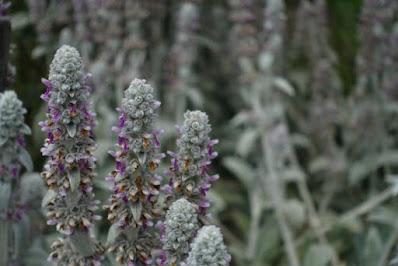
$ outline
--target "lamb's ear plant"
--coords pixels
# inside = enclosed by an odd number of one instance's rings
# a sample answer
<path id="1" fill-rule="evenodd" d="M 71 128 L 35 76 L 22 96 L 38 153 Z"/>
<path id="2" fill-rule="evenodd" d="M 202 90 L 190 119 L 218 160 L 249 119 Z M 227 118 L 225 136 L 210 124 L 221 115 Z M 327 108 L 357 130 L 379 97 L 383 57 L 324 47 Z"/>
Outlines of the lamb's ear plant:
<path id="1" fill-rule="evenodd" d="M 109 251 L 115 253 L 115 258 L 118 263 L 129 265 L 151 265 L 162 264 L 164 260 L 160 249 L 159 232 L 155 226 L 163 211 L 158 202 L 162 177 L 157 174 L 157 169 L 164 155 L 159 152 L 160 144 L 158 138 L 159 131 L 155 130 L 154 125 L 157 116 L 156 111 L 160 105 L 159 101 L 155 100 L 153 88 L 144 80 L 134 79 L 124 93 L 121 106 L 118 110 L 120 114 L 118 126 L 112 128 L 118 135 L 116 150 L 111 152 L 116 162 L 115 170 L 106 177 L 111 186 L 112 194 L 106 207 L 108 214 L 108 219 L 112 224 L 108 236 Z"/>
<path id="2" fill-rule="evenodd" d="M 284 48 L 286 38 L 286 14 L 284 1 L 270 0 L 262 3 L 263 12 L 261 16 L 256 15 L 257 2 L 253 1 L 231 1 L 233 22 L 232 37 L 236 35 L 242 37 L 234 48 L 234 53 L 239 75 L 237 85 L 248 108 L 238 113 L 231 123 L 238 132 L 242 128 L 241 136 L 238 136 L 236 148 L 237 157 L 227 158 L 224 162 L 226 166 L 243 180 L 248 190 L 251 221 L 248 227 L 246 252 L 244 256 L 237 254 L 244 261 L 259 262 L 264 259 L 257 253 L 262 251 L 262 244 L 259 240 L 259 235 L 267 225 L 262 223 L 265 207 L 265 198 L 269 198 L 274 214 L 279 234 L 283 241 L 286 254 L 286 259 L 290 265 L 301 265 L 295 242 L 295 228 L 302 226 L 305 221 L 305 208 L 311 216 L 309 220 L 311 226 L 317 233 L 321 242 L 327 244 L 327 239 L 315 228 L 319 220 L 307 187 L 304 174 L 299 165 L 291 141 L 286 115 L 284 99 L 294 95 L 294 89 L 282 74 L 286 56 Z M 286 190 L 288 182 L 295 183 L 303 202 L 289 198 Z M 293 218 L 293 213 L 288 211 L 292 206 L 297 206 L 298 216 Z M 242 9 L 236 10 L 236 6 L 242 6 Z M 250 170 L 244 172 L 239 168 Z"/>
<path id="3" fill-rule="evenodd" d="M 22 263 L 26 243 L 21 243 L 21 235 L 27 222 L 27 214 L 29 206 L 25 200 L 28 195 L 22 194 L 27 187 L 22 187 L 23 182 L 21 174 L 25 171 L 31 172 L 33 168 L 32 162 L 30 156 L 25 148 L 25 136 L 31 134 L 30 128 L 25 124 L 24 119 L 26 111 L 21 102 L 13 91 L 6 91 L 0 95 L 0 265 L 10 265 Z"/>
<path id="4" fill-rule="evenodd" d="M 95 115 L 91 110 L 90 95 L 91 90 L 87 83 L 87 77 L 83 72 L 82 60 L 78 51 L 73 47 L 64 45 L 57 50 L 50 66 L 49 79 L 42 79 L 47 89 L 41 98 L 48 104 L 47 119 L 39 124 L 47 136 L 42 151 L 43 156 L 49 157 L 42 174 L 48 189 L 42 203 L 45 210 L 49 225 L 55 225 L 60 235 L 59 239 L 54 241 L 52 245 L 49 260 L 58 265 L 100 265 L 102 258 L 102 248 L 92 234 L 92 228 L 95 221 L 101 219 L 96 213 L 99 204 L 95 199 L 92 183 L 96 175 L 95 170 L 96 160 L 93 155 L 96 145 L 93 138 L 93 130 L 96 122 Z"/>
<path id="5" fill-rule="evenodd" d="M 167 212 L 164 223 L 163 248 L 165 250 L 169 264 L 174 265 L 182 265 L 188 257 L 189 245 L 193 240 L 199 228 L 210 221 L 207 211 L 210 205 L 207 195 L 212 183 L 217 180 L 219 176 L 210 174 L 210 170 L 211 160 L 217 156 L 213 146 L 219 141 L 210 139 L 209 135 L 211 128 L 207 114 L 200 111 L 187 111 L 184 115 L 184 121 L 182 126 L 178 127 L 177 146 L 177 152 L 169 152 L 171 159 L 171 165 L 167 173 L 169 179 L 165 191 L 167 195 L 167 204 L 172 203 Z M 229 260 L 227 256 L 222 263 L 216 259 L 208 265 L 229 265 Z M 199 263 L 194 265 L 200 265 L 207 260 L 201 261 L 197 254 L 191 258 L 189 263 Z M 219 242 L 214 245 L 219 247 L 220 249 L 224 249 Z M 201 252 L 192 246 L 194 253 Z M 206 234 L 202 232 L 202 238 Z"/>
<path id="6" fill-rule="evenodd" d="M 188 111 L 185 115 L 184 125 L 180 129 L 180 135 L 177 141 L 178 152 L 170 153 L 172 157 L 170 170 L 166 172 L 168 179 L 166 183 L 162 183 L 162 176 L 158 174 L 158 167 L 164 154 L 160 153 L 159 130 L 155 130 L 156 112 L 160 104 L 153 96 L 154 90 L 145 80 L 135 79 L 125 91 L 121 106 L 118 110 L 120 114 L 118 125 L 112 130 L 118 134 L 116 150 L 111 152 L 116 162 L 116 167 L 106 178 L 111 186 L 112 194 L 106 207 L 108 218 L 112 225 L 108 233 L 108 251 L 114 253 L 117 263 L 132 265 L 178 265 L 186 259 L 189 249 L 189 245 L 200 226 L 198 215 L 204 216 L 209 205 L 206 195 L 210 187 L 210 183 L 217 179 L 218 175 L 209 175 L 208 170 L 211 160 L 217 155 L 213 148 L 215 141 L 210 140 L 209 136 L 210 128 L 207 115 L 199 111 Z"/>

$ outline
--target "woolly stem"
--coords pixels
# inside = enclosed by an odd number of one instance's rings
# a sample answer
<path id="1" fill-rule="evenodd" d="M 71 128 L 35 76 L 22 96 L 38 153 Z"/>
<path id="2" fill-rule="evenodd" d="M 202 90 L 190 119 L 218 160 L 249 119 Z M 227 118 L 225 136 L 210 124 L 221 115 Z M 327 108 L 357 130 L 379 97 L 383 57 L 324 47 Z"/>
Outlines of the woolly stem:
<path id="1" fill-rule="evenodd" d="M 282 211 L 282 206 L 283 200 L 280 193 L 280 189 L 277 175 L 274 168 L 273 161 L 272 163 L 273 154 L 272 150 L 268 142 L 267 136 L 265 134 L 262 139 L 262 145 L 263 155 L 268 173 L 269 182 L 268 184 L 270 187 L 270 194 L 274 207 L 277 221 L 284 243 L 284 247 L 286 252 L 288 256 L 289 266 L 298 266 L 300 265 L 294 242 L 293 234 L 290 229 L 288 225 L 285 217 Z"/>
<path id="2" fill-rule="evenodd" d="M 338 266 L 339 264 L 339 259 L 337 254 L 336 251 L 332 248 L 327 239 L 324 232 L 321 230 L 320 225 L 321 227 L 321 222 L 316 210 L 315 205 L 313 201 L 307 185 L 305 181 L 306 180 L 299 180 L 297 184 L 299 189 L 299 191 L 307 207 L 309 214 L 309 220 L 310 224 L 314 231 L 320 243 L 329 247 L 332 251 L 332 263 L 334 266 Z"/>
<path id="3" fill-rule="evenodd" d="M 259 233 L 260 222 L 262 210 L 261 205 L 262 204 L 260 200 L 259 199 L 259 193 L 262 193 L 262 190 L 258 189 L 256 189 L 250 193 L 250 205 L 251 215 L 250 228 L 248 240 L 247 251 L 247 255 L 250 260 L 254 259 L 255 257 L 256 252 Z"/>

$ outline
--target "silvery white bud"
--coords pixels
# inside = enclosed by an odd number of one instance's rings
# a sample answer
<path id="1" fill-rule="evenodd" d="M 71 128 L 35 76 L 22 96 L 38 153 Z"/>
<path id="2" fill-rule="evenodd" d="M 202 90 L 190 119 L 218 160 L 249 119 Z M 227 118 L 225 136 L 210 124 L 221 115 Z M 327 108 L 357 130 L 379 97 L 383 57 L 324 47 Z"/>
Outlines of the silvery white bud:
<path id="1" fill-rule="evenodd" d="M 221 232 L 219 228 L 215 226 L 211 225 L 209 226 L 205 226 L 199 230 L 198 234 L 191 245 L 191 250 L 187 260 L 186 265 L 191 266 L 201 266 L 205 265 L 210 266 L 224 266 L 229 264 L 231 258 L 223 241 L 223 237 Z"/>
<path id="2" fill-rule="evenodd" d="M 17 97 L 14 91 L 6 91 L 0 95 L 0 146 L 7 142 L 9 140 L 15 141 L 16 137 L 26 134 L 30 134 L 30 130 L 24 122 L 24 117 L 26 110 L 23 106 L 21 101 Z"/>
<path id="3" fill-rule="evenodd" d="M 193 158 L 196 159 L 200 158 L 202 152 L 206 152 L 206 146 L 209 141 L 209 134 L 211 130 L 208 117 L 206 113 L 199 111 L 187 111 L 184 115 L 185 120 L 182 128 L 181 129 L 181 134 L 180 138 L 178 142 L 180 153 Z"/>
<path id="4" fill-rule="evenodd" d="M 181 198 L 173 203 L 170 207 L 166 215 L 165 226 L 165 236 L 164 249 L 170 253 L 175 255 L 180 256 L 187 253 L 189 249 L 189 242 L 192 238 L 199 227 L 198 222 L 198 218 L 197 211 L 192 203 L 183 198 Z"/>

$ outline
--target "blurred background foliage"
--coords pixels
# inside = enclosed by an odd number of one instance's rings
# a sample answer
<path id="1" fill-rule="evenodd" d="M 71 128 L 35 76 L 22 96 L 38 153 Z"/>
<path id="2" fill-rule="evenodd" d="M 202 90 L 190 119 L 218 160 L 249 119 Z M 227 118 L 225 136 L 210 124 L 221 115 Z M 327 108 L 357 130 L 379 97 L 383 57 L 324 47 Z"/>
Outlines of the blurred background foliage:
<path id="1" fill-rule="evenodd" d="M 395 197 L 398 183 L 394 175 L 398 161 L 396 126 L 398 110 L 394 79 L 398 69 L 396 62 L 397 9 L 393 0 L 313 0 L 286 0 L 284 6 L 277 0 L 209 0 L 197 1 L 165 0 L 127 1 L 105 0 L 98 1 L 14 0 L 10 11 L 12 29 L 11 63 L 15 73 L 13 87 L 28 109 L 27 123 L 34 129 L 28 148 L 33 157 L 36 171 L 41 172 L 43 161 L 40 152 L 44 137 L 36 124 L 43 119 L 45 110 L 39 95 L 45 90 L 39 79 L 47 76 L 49 63 L 55 50 L 63 43 L 75 45 L 82 53 L 87 71 L 93 74 L 95 92 L 93 97 L 99 121 L 97 129 L 98 159 L 97 195 L 104 202 L 108 193 L 104 178 L 113 163 L 107 153 L 115 139 L 110 130 L 116 119 L 115 109 L 122 91 L 133 77 L 145 78 L 155 87 L 162 102 L 159 125 L 167 130 L 163 142 L 163 151 L 173 148 L 174 125 L 180 122 L 182 110 L 198 108 L 208 113 L 213 127 L 213 137 L 220 139 L 215 169 L 221 176 L 212 193 L 214 220 L 221 226 L 233 258 L 233 265 L 302 265 L 306 266 L 347 265 L 379 266 L 388 265 L 394 256 L 398 237 L 398 207 Z M 98 231 L 103 234 L 109 225 L 104 220 Z M 284 24 L 278 32 L 275 22 Z M 89 2 L 100 5 L 90 9 Z M 276 27 L 267 28 L 267 21 Z M 276 45 L 270 38 L 275 35 Z M 383 34 L 377 35 L 380 26 Z"/>

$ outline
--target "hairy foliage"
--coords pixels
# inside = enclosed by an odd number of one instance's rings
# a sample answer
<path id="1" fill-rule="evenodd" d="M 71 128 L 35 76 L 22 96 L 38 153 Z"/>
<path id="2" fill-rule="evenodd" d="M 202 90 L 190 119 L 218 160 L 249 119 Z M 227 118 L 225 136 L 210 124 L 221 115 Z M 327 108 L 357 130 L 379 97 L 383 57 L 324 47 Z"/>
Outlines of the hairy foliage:
<path id="1" fill-rule="evenodd" d="M 83 58 L 85 70 L 93 74 L 92 80 L 83 78 L 83 68 L 67 79 L 92 88 L 92 97 L 97 115 L 98 125 L 95 130 L 97 149 L 89 154 L 98 158 L 96 170 L 99 178 L 89 179 L 97 196 L 104 204 L 112 193 L 105 211 L 113 226 L 108 230 L 108 222 L 100 222 L 96 232 L 100 239 L 108 237 L 109 247 L 123 262 L 136 261 L 137 250 L 131 239 L 139 239 L 145 246 L 157 246 L 151 257 L 143 248 L 142 258 L 156 258 L 146 263 L 165 263 L 167 256 L 173 263 L 208 263 L 212 259 L 221 258 L 213 265 L 224 265 L 228 258 L 208 256 L 218 248 L 201 248 L 210 236 L 221 243 L 216 228 L 209 233 L 192 240 L 191 223 L 178 227 L 169 219 L 177 205 L 185 200 L 197 211 L 198 227 L 217 224 L 224 234 L 233 265 L 301 265 L 305 266 L 348 265 L 380 266 L 395 262 L 398 207 L 394 198 L 397 192 L 397 135 L 398 7 L 396 0 L 303 0 L 297 1 L 265 0 L 231 0 L 217 1 L 183 0 L 80 1 L 25 0 L 27 6 L 17 2 L 8 9 L 14 24 L 15 46 L 10 56 L 18 71 L 16 84 L 29 88 L 37 87 L 37 76 L 43 75 L 55 49 L 64 43 L 77 47 Z M 31 126 L 35 137 L 28 139 L 27 149 L 34 155 L 35 169 L 40 170 L 42 162 L 36 150 L 43 138 L 34 124 L 43 119 L 45 109 L 33 101 L 40 95 L 37 89 L 18 91 L 28 110 L 26 123 Z M 42 96 L 68 110 L 69 96 L 74 90 L 73 86 L 58 87 L 57 82 L 64 82 L 64 73 L 51 72 L 47 87 L 52 84 L 58 96 Z M 60 122 L 67 133 L 78 136 L 79 119 L 60 114 Z M 152 195 L 149 200 L 136 191 L 138 186 L 126 176 L 138 177 L 142 169 L 149 178 L 140 187 L 143 195 Z M 175 220 L 197 220 L 190 207 L 181 209 Z M 72 247 L 65 239 L 57 240 L 53 249 Z M 0 132 L 0 146 L 6 136 L 16 133 L 8 127 Z M 211 135 L 220 140 L 217 159 L 213 146 L 217 143 L 209 138 L 211 120 Z M 219 176 L 211 174 L 210 161 L 221 178 L 209 193 L 210 187 Z M 68 177 L 64 172 L 62 181 L 53 183 L 68 189 Z M 116 148 L 112 149 L 114 141 L 110 128 L 116 124 Z M 133 88 L 126 89 L 136 77 L 149 82 L 135 81 Z M 127 190 L 133 194 L 127 202 L 122 197 Z M 141 230 L 143 225 L 150 225 L 153 232 Z M 165 160 L 160 153 L 173 149 Z M 154 98 L 163 102 L 159 110 Z M 196 244 L 187 247 L 185 238 Z M 156 147 L 158 141 L 162 143 L 162 151 Z M 30 254 L 38 257 L 36 248 Z M 0 127 L 8 121 L 0 119 Z M 45 233 L 48 242 L 52 234 Z M 181 239 L 185 245 L 175 244 Z"/>

